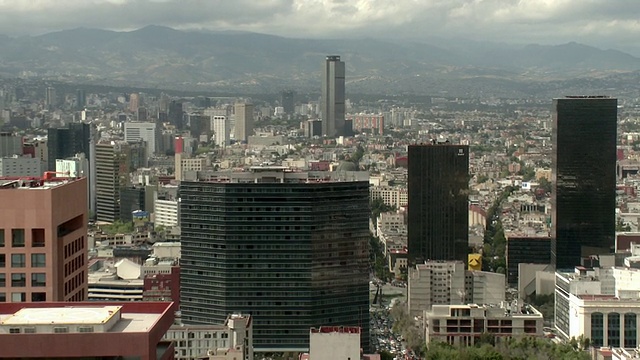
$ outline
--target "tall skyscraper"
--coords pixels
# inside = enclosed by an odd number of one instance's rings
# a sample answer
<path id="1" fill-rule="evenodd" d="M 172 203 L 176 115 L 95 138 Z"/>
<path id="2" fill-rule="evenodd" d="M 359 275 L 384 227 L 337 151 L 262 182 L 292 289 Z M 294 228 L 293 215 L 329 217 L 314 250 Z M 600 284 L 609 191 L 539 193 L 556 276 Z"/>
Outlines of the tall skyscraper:
<path id="1" fill-rule="evenodd" d="M 47 87 L 46 89 L 45 96 L 45 107 L 48 109 L 53 109 L 57 104 L 57 97 L 55 88 L 51 87 Z"/>
<path id="2" fill-rule="evenodd" d="M 285 90 L 281 92 L 280 101 L 280 105 L 284 108 L 284 112 L 288 115 L 293 115 L 294 113 L 294 107 L 295 101 L 294 103 L 295 92 L 291 90 Z"/>
<path id="3" fill-rule="evenodd" d="M 252 104 L 244 103 L 236 103 L 234 107 L 235 113 L 235 133 L 234 131 L 236 141 L 248 141 L 249 136 L 253 135 L 254 119 L 254 107 Z"/>
<path id="4" fill-rule="evenodd" d="M 170 124 L 175 126 L 176 129 L 181 130 L 184 128 L 184 123 L 183 104 L 174 100 L 169 103 L 168 110 L 168 120 Z"/>
<path id="5" fill-rule="evenodd" d="M 369 208 L 368 181 L 340 181 L 331 179 L 332 173 L 313 173 L 289 172 L 280 167 L 264 167 L 241 173 L 214 173 L 201 181 L 184 181 L 180 184 L 181 252 L 181 305 L 183 321 L 187 324 L 223 323 L 228 313 L 239 312 L 254 316 L 254 346 L 257 351 L 307 351 L 309 346 L 309 328 L 320 326 L 359 326 L 363 328 L 362 345 L 366 352 L 369 346 L 369 321 L 368 220 Z"/>
<path id="6" fill-rule="evenodd" d="M 81 110 L 85 108 L 86 106 L 86 93 L 84 89 L 77 89 L 76 92 L 76 108 L 77 110 Z"/>
<path id="7" fill-rule="evenodd" d="M 552 151 L 552 182 L 553 186 L 551 200 L 552 211 L 551 252 L 551 260 L 557 269 L 573 268 L 581 263 L 581 257 L 591 255 L 611 252 L 614 246 L 615 226 L 616 152 L 617 122 L 617 99 L 604 96 L 572 96 L 553 100 Z"/>
<path id="8" fill-rule="evenodd" d="M 322 128 L 323 136 L 327 136 L 331 137 L 345 135 L 345 63 L 340 60 L 340 56 L 332 55 L 326 57 L 326 61 L 323 65 L 322 92 L 321 97 Z"/>
<path id="9" fill-rule="evenodd" d="M 87 182 L 86 178 L 75 180 L 55 180 L 45 178 L 32 180 L 0 180 L 0 250 L 0 302 L 87 301 L 87 231 L 88 213 L 86 195 Z"/>
<path id="10" fill-rule="evenodd" d="M 214 115 L 211 120 L 211 122 L 213 125 L 213 132 L 215 136 L 215 145 L 222 147 L 228 146 L 230 143 L 230 126 L 228 117 L 224 115 Z"/>
<path id="11" fill-rule="evenodd" d="M 466 263 L 468 254 L 468 215 L 469 147 L 465 145 L 457 145 L 434 141 L 430 144 L 410 145 L 408 153 L 408 253 L 411 263 L 421 263 L 427 260 L 458 260 Z"/>
<path id="12" fill-rule="evenodd" d="M 137 93 L 131 93 L 129 97 L 129 111 L 132 113 L 137 113 L 138 108 L 141 104 L 140 103 L 140 95 Z"/>
<path id="13" fill-rule="evenodd" d="M 96 217 L 98 221 L 113 222 L 120 219 L 120 190 L 128 185 L 129 163 L 128 155 L 129 151 L 127 142 L 123 142 L 103 140 L 95 146 L 96 160 Z"/>
<path id="14" fill-rule="evenodd" d="M 47 140 L 48 152 L 48 170 L 55 171 L 56 159 L 63 159 L 74 156 L 79 153 L 90 154 L 90 146 L 91 132 L 90 125 L 85 123 L 70 123 L 67 128 L 49 128 Z"/>

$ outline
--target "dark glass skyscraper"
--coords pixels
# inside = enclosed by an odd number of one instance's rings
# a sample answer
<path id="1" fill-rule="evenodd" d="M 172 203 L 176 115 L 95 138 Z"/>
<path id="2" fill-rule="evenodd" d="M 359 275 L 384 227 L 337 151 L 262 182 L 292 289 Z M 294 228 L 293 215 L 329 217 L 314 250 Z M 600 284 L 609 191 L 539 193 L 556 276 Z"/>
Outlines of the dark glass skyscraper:
<path id="1" fill-rule="evenodd" d="M 361 326 L 363 331 L 361 339 L 364 350 L 369 348 L 369 319 L 368 226 L 369 208 L 368 181 L 331 181 L 326 173 L 293 173 L 268 167 L 263 173 L 221 173 L 217 178 L 195 182 L 184 181 L 180 183 L 181 251 L 181 306 L 183 322 L 193 324 L 223 323 L 229 313 L 238 312 L 251 314 L 254 319 L 254 346 L 257 351 L 308 351 L 310 328 L 328 325 Z"/>
<path id="2" fill-rule="evenodd" d="M 551 259 L 558 269 L 572 268 L 580 264 L 581 257 L 585 256 L 610 252 L 614 247 L 615 225 L 616 154 L 617 118 L 617 99 L 608 97 L 581 96 L 554 99 L 552 134 L 553 151 L 552 180 L 553 185 L 552 198 L 552 232 Z"/>
<path id="3" fill-rule="evenodd" d="M 408 157 L 408 253 L 411 263 L 421 263 L 426 260 L 459 260 L 466 263 L 468 254 L 468 188 L 469 146 L 435 142 L 431 144 L 409 146 Z"/>
<path id="4" fill-rule="evenodd" d="M 339 59 L 341 57 L 336 55 L 326 56 L 326 60 L 323 66 L 322 90 L 321 99 L 322 125 L 322 135 L 331 137 L 345 135 L 345 63 Z"/>
<path id="5" fill-rule="evenodd" d="M 48 164 L 47 166 L 49 171 L 55 171 L 56 165 L 56 159 L 63 159 L 74 156 L 79 153 L 83 153 L 88 157 L 90 153 L 90 142 L 91 136 L 90 125 L 85 123 L 70 123 L 67 128 L 52 128 L 48 129 L 47 145 L 48 149 Z"/>

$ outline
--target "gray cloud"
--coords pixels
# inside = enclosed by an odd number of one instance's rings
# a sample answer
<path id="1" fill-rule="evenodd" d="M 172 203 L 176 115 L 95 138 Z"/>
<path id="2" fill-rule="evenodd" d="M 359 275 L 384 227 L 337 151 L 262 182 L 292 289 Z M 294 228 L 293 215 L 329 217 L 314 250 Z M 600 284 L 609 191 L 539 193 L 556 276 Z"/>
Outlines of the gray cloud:
<path id="1" fill-rule="evenodd" d="M 637 40 L 640 34 L 640 1 L 633 0 L 374 0 L 58 0 L 0 0 L 0 33 L 14 35 L 35 34 L 78 27 L 104 28 L 118 30 L 134 29 L 150 24 L 163 25 L 181 29 L 238 30 L 253 31 L 291 37 L 342 37 L 365 36 L 392 38 L 460 37 L 473 39 L 522 43 L 559 43 L 573 40 L 609 48 L 632 48 L 639 45 Z"/>

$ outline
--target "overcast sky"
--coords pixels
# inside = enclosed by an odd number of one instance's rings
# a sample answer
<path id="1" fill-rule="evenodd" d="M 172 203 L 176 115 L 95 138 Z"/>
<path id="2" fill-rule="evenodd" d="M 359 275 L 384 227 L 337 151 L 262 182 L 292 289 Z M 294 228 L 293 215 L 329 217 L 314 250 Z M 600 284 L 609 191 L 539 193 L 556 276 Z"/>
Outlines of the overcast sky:
<path id="1" fill-rule="evenodd" d="M 640 48 L 640 0 L 0 0 L 0 33 L 11 35 L 40 34 L 58 30 L 86 27 L 119 30 L 130 30 L 152 24 L 168 26 L 179 29 L 241 30 L 295 37 L 333 38 L 340 37 L 362 37 L 427 39 L 431 36 L 450 37 L 518 43 L 532 43 L 555 44 L 576 41 L 605 48 L 628 50 Z"/>

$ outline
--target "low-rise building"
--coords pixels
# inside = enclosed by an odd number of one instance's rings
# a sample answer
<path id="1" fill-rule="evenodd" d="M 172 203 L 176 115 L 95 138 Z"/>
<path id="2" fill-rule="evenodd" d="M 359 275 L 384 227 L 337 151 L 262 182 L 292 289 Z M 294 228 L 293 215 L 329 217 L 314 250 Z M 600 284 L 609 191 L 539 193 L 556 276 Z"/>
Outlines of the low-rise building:
<path id="1" fill-rule="evenodd" d="M 480 338 L 482 334 L 487 333 L 499 337 L 535 336 L 539 337 L 543 336 L 543 315 L 532 306 L 515 301 L 509 304 L 505 302 L 493 305 L 478 305 L 474 304 L 464 305 L 434 305 L 431 310 L 424 312 L 425 337 L 427 344 L 434 341 L 447 343 L 458 346 L 473 346 Z"/>
<path id="2" fill-rule="evenodd" d="M 163 341 L 162 337 L 173 323 L 175 309 L 174 304 L 169 302 L 161 303 L 84 303 L 80 302 L 52 303 L 12 303 L 0 304 L 0 356 L 4 358 L 31 359 L 48 359 L 52 358 L 69 359 L 114 359 L 167 360 L 174 359 L 174 347 L 170 341 Z"/>

